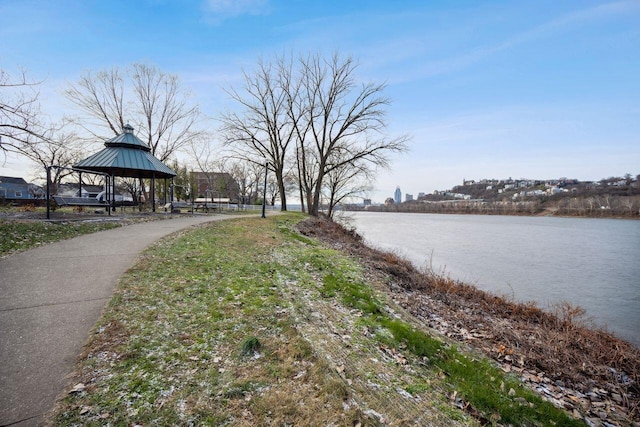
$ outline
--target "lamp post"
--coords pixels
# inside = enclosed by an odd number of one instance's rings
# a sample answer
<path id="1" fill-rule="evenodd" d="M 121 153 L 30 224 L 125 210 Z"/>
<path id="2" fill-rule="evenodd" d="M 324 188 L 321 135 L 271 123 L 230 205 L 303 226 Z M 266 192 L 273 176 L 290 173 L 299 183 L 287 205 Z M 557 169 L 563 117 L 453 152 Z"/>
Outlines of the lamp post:
<path id="1" fill-rule="evenodd" d="M 262 218 L 266 218 L 266 192 L 267 180 L 268 164 L 268 160 L 267 162 L 265 158 L 265 173 L 264 180 L 263 195 L 262 214 Z"/>
<path id="2" fill-rule="evenodd" d="M 46 166 L 46 219 L 49 220 L 50 218 L 50 195 L 51 187 L 50 183 L 51 177 L 51 168 L 55 167 L 53 166 Z"/>

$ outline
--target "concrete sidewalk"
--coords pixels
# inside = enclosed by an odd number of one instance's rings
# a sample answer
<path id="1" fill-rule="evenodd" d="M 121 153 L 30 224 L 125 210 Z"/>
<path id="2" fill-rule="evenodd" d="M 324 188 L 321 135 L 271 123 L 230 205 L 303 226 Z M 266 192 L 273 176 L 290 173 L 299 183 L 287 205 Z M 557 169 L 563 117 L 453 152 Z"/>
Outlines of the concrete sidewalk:
<path id="1" fill-rule="evenodd" d="M 134 262 L 141 251 L 153 242 L 175 231 L 206 222 L 229 218 L 229 216 L 190 216 L 136 224 L 83 236 L 47 245 L 5 258 L 0 260 L 0 426 L 37 426 L 43 423 L 45 413 L 51 410 L 57 396 L 64 390 L 71 372 L 91 329 L 109 300 L 119 278 Z"/>

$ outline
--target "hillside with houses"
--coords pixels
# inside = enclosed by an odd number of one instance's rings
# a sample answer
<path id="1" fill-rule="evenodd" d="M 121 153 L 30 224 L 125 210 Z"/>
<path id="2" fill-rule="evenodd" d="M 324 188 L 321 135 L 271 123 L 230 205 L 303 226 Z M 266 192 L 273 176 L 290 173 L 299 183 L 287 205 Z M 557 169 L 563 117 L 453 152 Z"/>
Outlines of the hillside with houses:
<path id="1" fill-rule="evenodd" d="M 619 217 L 640 218 L 640 175 L 627 174 L 621 177 L 612 177 L 595 181 L 581 181 L 577 179 L 562 178 L 545 180 L 533 179 L 499 179 L 463 180 L 463 184 L 447 190 L 435 191 L 431 194 L 420 194 L 416 200 L 408 200 L 398 204 L 391 198 L 382 206 L 367 206 L 367 210 L 409 212 L 495 214 L 580 216 L 587 217 Z"/>

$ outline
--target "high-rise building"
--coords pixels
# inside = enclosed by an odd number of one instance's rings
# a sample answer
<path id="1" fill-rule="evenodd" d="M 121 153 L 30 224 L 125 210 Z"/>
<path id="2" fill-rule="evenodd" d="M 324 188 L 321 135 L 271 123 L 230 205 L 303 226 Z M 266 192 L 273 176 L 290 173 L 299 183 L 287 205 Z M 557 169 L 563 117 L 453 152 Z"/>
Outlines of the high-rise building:
<path id="1" fill-rule="evenodd" d="M 402 195 L 400 187 L 398 186 L 395 191 L 394 197 L 394 201 L 396 204 L 400 204 L 402 201 Z"/>

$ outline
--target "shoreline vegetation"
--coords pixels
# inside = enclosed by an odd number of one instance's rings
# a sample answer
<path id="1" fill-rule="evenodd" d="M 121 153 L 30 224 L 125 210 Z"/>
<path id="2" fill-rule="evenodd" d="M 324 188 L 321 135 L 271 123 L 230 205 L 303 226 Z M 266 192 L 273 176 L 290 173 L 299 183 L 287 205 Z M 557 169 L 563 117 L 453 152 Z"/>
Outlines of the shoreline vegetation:
<path id="1" fill-rule="evenodd" d="M 490 295 L 471 286 L 420 271 L 397 255 L 368 248 L 356 233 L 328 220 L 290 213 L 261 218 L 232 219 L 179 232 L 149 247 L 123 278 L 78 361 L 72 383 L 48 421 L 55 425 L 148 425 L 152 424 L 263 425 L 637 425 L 640 420 L 640 349 L 605 332 L 588 328 L 580 321 L 581 309 L 564 304 L 555 314 Z"/>
<path id="2" fill-rule="evenodd" d="M 600 205 L 593 201 L 589 201 L 588 198 L 562 199 L 554 201 L 536 200 L 510 201 L 460 200 L 448 200 L 434 201 L 424 200 L 405 202 L 399 204 L 389 203 L 384 205 L 366 206 L 346 205 L 344 210 L 353 211 L 411 213 L 492 215 L 533 216 L 549 216 L 587 218 L 632 219 L 640 219 L 640 196 L 619 196 L 608 200 L 609 206 Z"/>
<path id="3" fill-rule="evenodd" d="M 369 248 L 354 230 L 346 230 L 336 223 L 321 221 L 303 231 L 356 258 L 373 270 L 389 276 L 388 290 L 395 301 L 426 325 L 446 336 L 471 345 L 499 363 L 504 371 L 516 373 L 525 383 L 559 405 L 572 411 L 588 408 L 592 416 L 601 421 L 590 420 L 595 426 L 604 420 L 622 425 L 640 425 L 640 349 L 604 330 L 592 327 L 584 318 L 584 310 L 563 301 L 552 313 L 544 311 L 532 303 L 517 303 L 481 290 L 473 286 L 430 272 L 419 271 L 410 262 L 392 253 Z M 611 412 L 626 413 L 621 420 L 606 420 Z M 615 408 L 622 401 L 624 408 Z"/>

